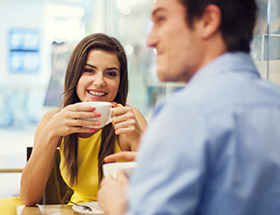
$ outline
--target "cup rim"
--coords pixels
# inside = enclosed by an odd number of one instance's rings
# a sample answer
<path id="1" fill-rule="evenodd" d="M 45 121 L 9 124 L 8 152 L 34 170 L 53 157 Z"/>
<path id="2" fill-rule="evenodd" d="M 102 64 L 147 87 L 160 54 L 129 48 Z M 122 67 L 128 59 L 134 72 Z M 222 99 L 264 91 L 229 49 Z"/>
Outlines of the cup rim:
<path id="1" fill-rule="evenodd" d="M 130 161 L 128 162 L 119 162 L 107 163 L 103 164 L 102 169 L 103 167 L 103 173 L 105 177 L 112 175 L 114 177 L 116 177 L 116 173 L 118 169 L 122 169 L 126 174 L 130 175 L 131 171 L 133 171 L 137 168 L 138 164 L 136 161 Z M 121 165 L 122 164 L 124 165 Z"/>

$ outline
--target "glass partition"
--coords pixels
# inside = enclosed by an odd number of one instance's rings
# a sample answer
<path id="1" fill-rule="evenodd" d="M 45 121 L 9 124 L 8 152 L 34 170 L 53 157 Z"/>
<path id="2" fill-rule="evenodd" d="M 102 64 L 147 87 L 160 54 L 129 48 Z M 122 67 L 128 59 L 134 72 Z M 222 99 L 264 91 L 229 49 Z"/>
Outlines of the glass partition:
<path id="1" fill-rule="evenodd" d="M 150 0 L 136 0 L 132 1 L 120 0 L 113 1 L 105 0 L 106 16 L 106 32 L 118 38 L 124 46 L 128 56 L 129 66 L 129 103 L 137 107 L 149 118 L 156 103 L 166 98 L 175 90 L 184 86 L 183 84 L 173 83 L 163 83 L 159 81 L 156 75 L 156 70 L 155 55 L 154 51 L 146 46 L 146 37 L 152 25 L 150 18 L 150 13 L 152 4 Z M 280 5 L 279 0 L 256 0 L 259 8 L 258 15 L 258 19 L 254 34 L 254 39 L 252 43 L 252 56 L 262 76 L 280 85 L 280 72 L 276 70 L 280 67 Z"/>
<path id="2" fill-rule="evenodd" d="M 280 85 L 280 74 L 279 70 L 280 66 L 280 0 L 257 0 L 259 9 L 257 24 L 255 30 L 255 34 L 254 39 L 252 45 L 252 55 L 259 70 L 262 76 L 263 77 L 272 81 Z"/>
<path id="3" fill-rule="evenodd" d="M 106 0 L 106 33 L 114 36 L 122 42 L 128 57 L 129 69 L 129 92 L 128 103 L 139 108 L 149 121 L 149 119 L 153 112 L 155 105 L 168 96 L 173 91 L 183 86 L 182 84 L 174 83 L 163 83 L 157 78 L 156 71 L 156 64 L 155 60 L 156 56 L 154 50 L 146 46 L 146 38 L 152 26 L 150 15 L 152 3 L 150 0 L 136 0 L 132 1 L 122 0 L 118 0 L 114 1 Z"/>
<path id="4" fill-rule="evenodd" d="M 158 80 L 156 73 L 155 51 L 146 47 L 146 37 L 152 26 L 150 15 L 152 3 L 150 0 L 135 0 L 131 1 L 123 0 L 82 0 L 78 1 L 58 0 L 45 0 L 45 3 L 38 6 L 43 13 L 41 20 L 40 29 L 42 37 L 40 47 L 40 64 L 39 71 L 35 74 L 26 74 L 25 77 L 11 74 L 7 65 L 2 67 L 4 76 L 0 82 L 0 89 L 6 89 L 1 91 L 0 96 L 0 126 L 11 126 L 22 123 L 22 119 L 18 117 L 15 110 L 8 105 L 7 98 L 11 98 L 8 94 L 10 93 L 9 89 L 14 89 L 16 93 L 19 87 L 22 91 L 27 88 L 28 94 L 23 96 L 27 97 L 29 102 L 21 104 L 27 112 L 27 123 L 37 122 L 42 113 L 40 105 L 47 106 L 50 93 L 48 86 L 53 86 L 51 77 L 54 73 L 54 69 L 52 68 L 54 56 L 59 49 L 64 49 L 65 46 L 70 47 L 66 52 L 71 51 L 75 43 L 87 34 L 97 32 L 104 32 L 115 37 L 120 40 L 124 47 L 128 57 L 129 77 L 129 90 L 128 103 L 133 106 L 138 107 L 148 120 L 153 112 L 155 105 L 168 97 L 171 93 L 185 85 L 178 83 L 163 83 Z M 280 4 L 279 0 L 257 0 L 259 8 L 258 17 L 258 21 L 255 30 L 255 35 L 252 44 L 252 55 L 260 72 L 263 77 L 280 85 L 280 72 L 276 69 L 280 67 Z M 25 86 L 28 81 L 21 81 L 30 79 L 27 77 L 39 79 L 36 88 L 32 85 Z M 27 9 L 31 3 L 27 1 L 25 5 Z M 10 28 L 4 26 L 4 22 L 2 22 L 3 29 Z M 40 99 L 33 99 L 34 95 Z M 8 60 L 4 61 L 2 59 L 2 63 L 8 62 Z M 57 94 L 61 94 L 61 89 Z M 60 103 L 57 100 L 55 104 Z M 64 66 L 67 62 L 62 63 Z M 14 8 L 12 4 L 10 8 Z"/>

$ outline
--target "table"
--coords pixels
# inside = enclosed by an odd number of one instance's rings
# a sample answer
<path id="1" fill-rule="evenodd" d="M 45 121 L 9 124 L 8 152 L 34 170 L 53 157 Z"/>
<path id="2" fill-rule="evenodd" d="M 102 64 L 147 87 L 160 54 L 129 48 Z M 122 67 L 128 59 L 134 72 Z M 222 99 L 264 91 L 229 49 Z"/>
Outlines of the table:
<path id="1" fill-rule="evenodd" d="M 78 213 L 73 210 L 72 209 L 72 205 L 62 204 L 58 204 L 60 205 L 41 205 L 29 207 L 22 206 L 18 206 L 17 209 L 17 215 L 79 215 Z"/>
<path id="2" fill-rule="evenodd" d="M 24 170 L 22 168 L 0 168 L 0 173 L 20 173 Z"/>

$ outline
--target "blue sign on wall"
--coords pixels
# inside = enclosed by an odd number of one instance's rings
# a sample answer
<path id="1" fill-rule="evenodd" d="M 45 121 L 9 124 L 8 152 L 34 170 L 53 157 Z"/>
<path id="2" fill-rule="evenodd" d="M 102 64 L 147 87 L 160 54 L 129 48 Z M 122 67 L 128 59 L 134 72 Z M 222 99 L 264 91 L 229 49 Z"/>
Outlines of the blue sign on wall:
<path id="1" fill-rule="evenodd" d="M 34 73 L 39 71 L 39 60 L 40 60 L 39 56 L 40 38 L 39 31 L 35 29 L 11 29 L 9 32 L 8 42 L 9 46 L 9 71 L 13 73 L 23 73 L 27 72 L 30 73 Z"/>

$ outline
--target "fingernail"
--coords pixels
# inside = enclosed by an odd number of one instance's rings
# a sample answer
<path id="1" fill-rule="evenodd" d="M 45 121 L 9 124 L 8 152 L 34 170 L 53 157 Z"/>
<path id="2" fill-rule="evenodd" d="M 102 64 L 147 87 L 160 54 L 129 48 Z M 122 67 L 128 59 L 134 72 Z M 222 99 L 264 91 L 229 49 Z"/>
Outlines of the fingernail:
<path id="1" fill-rule="evenodd" d="M 99 113 L 95 113 L 96 118 L 97 117 L 100 117 L 102 115 Z"/>
<path id="2" fill-rule="evenodd" d="M 91 132 L 95 132 L 97 130 L 93 128 L 90 129 Z"/>
<path id="3" fill-rule="evenodd" d="M 90 108 L 91 111 L 94 111 L 96 108 L 92 106 Z"/>

